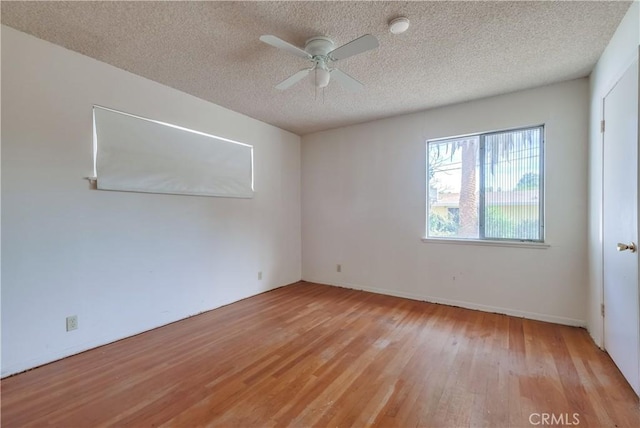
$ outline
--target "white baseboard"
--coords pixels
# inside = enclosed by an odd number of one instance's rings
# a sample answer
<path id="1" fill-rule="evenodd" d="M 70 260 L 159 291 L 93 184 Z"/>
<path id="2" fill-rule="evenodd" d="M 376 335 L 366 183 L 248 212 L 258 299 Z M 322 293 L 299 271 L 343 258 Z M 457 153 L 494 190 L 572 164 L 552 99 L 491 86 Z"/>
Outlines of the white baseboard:
<path id="1" fill-rule="evenodd" d="M 303 281 L 329 285 L 338 287 L 358 290 L 421 301 L 440 304 L 493 313 L 503 314 L 512 316 L 558 324 L 586 328 L 586 321 L 546 314 L 518 310 L 469 302 L 417 294 L 382 288 L 370 287 L 346 283 L 333 283 L 325 281 L 303 278 Z"/>

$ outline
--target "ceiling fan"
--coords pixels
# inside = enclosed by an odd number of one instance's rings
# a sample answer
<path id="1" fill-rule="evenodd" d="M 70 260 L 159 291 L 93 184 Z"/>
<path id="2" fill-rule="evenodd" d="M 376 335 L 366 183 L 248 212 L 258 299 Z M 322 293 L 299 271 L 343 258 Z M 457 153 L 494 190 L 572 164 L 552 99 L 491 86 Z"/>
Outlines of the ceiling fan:
<path id="1" fill-rule="evenodd" d="M 273 35 L 264 35 L 260 37 L 261 41 L 277 48 L 284 50 L 293 55 L 307 59 L 311 62 L 311 66 L 299 71 L 275 86 L 275 88 L 282 90 L 287 89 L 305 77 L 314 70 L 314 83 L 317 88 L 325 88 L 332 77 L 348 90 L 357 91 L 363 88 L 363 84 L 348 74 L 334 67 L 333 63 L 378 47 L 378 40 L 373 35 L 367 34 L 334 49 L 334 43 L 329 37 L 317 36 L 306 41 L 304 50 Z"/>

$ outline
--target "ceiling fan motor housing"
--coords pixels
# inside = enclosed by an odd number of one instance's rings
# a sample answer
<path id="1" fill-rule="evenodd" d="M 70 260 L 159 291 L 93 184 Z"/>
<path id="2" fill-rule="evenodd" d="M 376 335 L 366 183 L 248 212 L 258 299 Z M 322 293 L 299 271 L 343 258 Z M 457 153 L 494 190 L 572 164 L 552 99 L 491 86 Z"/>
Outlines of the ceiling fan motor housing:
<path id="1" fill-rule="evenodd" d="M 334 49 L 334 44 L 332 40 L 327 37 L 321 36 L 316 36 L 306 41 L 305 46 L 305 51 L 314 56 L 325 56 Z"/>

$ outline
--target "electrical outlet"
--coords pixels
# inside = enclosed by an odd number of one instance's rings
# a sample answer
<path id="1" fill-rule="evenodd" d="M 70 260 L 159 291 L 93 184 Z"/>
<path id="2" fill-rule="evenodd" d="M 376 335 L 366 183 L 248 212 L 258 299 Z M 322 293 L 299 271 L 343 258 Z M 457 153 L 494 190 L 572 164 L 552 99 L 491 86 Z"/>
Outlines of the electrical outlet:
<path id="1" fill-rule="evenodd" d="M 78 319 L 77 315 L 73 315 L 66 318 L 66 331 L 70 331 L 78 329 Z"/>
<path id="2" fill-rule="evenodd" d="M 342 271 L 342 267 L 341 264 L 337 264 L 336 267 L 336 272 L 340 273 Z"/>
<path id="3" fill-rule="evenodd" d="M 262 280 L 262 271 L 259 271 L 258 274 L 258 280 Z"/>

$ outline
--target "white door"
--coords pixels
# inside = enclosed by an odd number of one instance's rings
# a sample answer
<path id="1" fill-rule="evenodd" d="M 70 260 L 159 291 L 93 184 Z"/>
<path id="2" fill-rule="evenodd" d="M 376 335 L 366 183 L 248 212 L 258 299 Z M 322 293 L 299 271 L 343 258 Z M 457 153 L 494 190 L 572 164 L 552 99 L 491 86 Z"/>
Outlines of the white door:
<path id="1" fill-rule="evenodd" d="M 636 393 L 640 396 L 640 300 L 638 280 L 638 253 L 623 246 L 638 245 L 638 61 L 636 60 L 623 75 L 604 99 L 604 113 L 605 127 L 603 143 L 603 199 L 604 302 L 605 306 L 604 329 L 604 344 L 605 348 Z"/>

